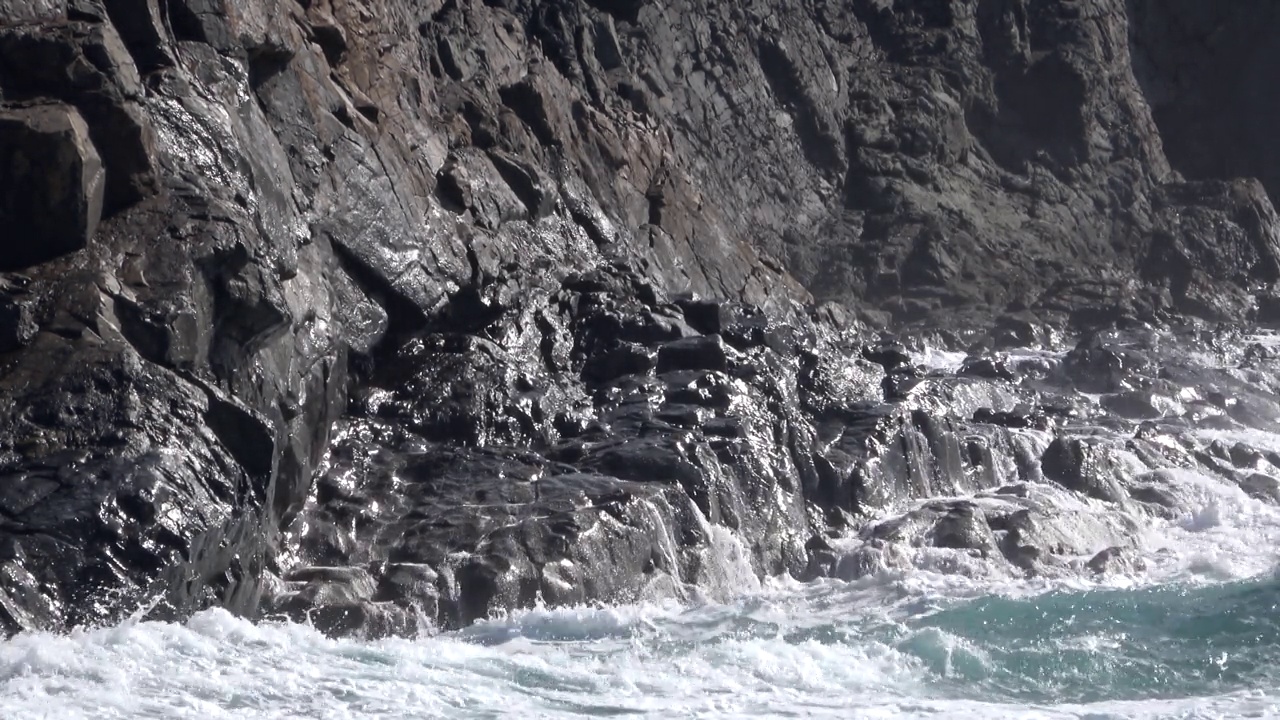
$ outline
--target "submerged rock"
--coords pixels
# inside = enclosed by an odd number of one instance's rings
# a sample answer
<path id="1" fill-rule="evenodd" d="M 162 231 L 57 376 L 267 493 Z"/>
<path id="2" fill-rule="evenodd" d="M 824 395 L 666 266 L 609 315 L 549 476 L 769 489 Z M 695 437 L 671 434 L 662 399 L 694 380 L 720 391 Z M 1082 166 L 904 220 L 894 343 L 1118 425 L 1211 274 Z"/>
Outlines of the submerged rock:
<path id="1" fill-rule="evenodd" d="M 1130 573 L 1145 570 L 1145 562 L 1139 557 L 1135 557 L 1131 551 L 1121 547 L 1112 547 L 1101 551 L 1087 562 L 1086 567 L 1096 574 Z"/>

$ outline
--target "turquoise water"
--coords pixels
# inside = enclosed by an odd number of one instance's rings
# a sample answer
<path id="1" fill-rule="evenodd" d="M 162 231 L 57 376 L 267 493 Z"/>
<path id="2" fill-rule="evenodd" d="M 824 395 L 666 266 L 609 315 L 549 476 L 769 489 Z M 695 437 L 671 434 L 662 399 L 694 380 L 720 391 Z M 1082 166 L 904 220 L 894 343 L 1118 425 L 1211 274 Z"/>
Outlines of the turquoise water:
<path id="1" fill-rule="evenodd" d="M 455 633 L 414 640 L 334 641 L 297 625 L 254 625 L 219 612 L 203 613 L 184 625 L 142 623 L 60 637 L 29 635 L 0 644 L 0 717 L 234 718 L 605 717 L 1268 717 L 1280 715 L 1280 636 L 1275 610 L 1280 584 L 1272 577 L 1211 585 L 1075 591 L 951 601 L 941 597 L 912 597 L 896 579 L 778 587 L 733 602 L 683 606 L 672 604 L 528 611 Z"/>
<path id="2" fill-rule="evenodd" d="M 1054 594 L 1028 599 L 989 598 L 947 609 L 916 623 L 900 647 L 923 660 L 938 684 L 970 698 L 990 698 L 1037 703 L 1180 698 L 1280 686 L 1280 582 L 1268 579 L 1206 587 L 1166 587 L 1138 590 Z"/>
<path id="3" fill-rule="evenodd" d="M 1188 505 L 1181 518 L 1144 520 L 1134 539 L 1146 570 L 1102 577 L 1076 571 L 1028 580 L 1009 565 L 958 550 L 902 547 L 896 565 L 852 581 L 760 582 L 746 574 L 731 536 L 724 537 L 722 593 L 615 606 L 529 610 L 490 620 L 457 632 L 388 640 L 329 639 L 305 625 L 251 623 L 216 610 L 202 613 L 183 624 L 136 622 L 64 635 L 30 634 L 0 642 L 0 718 L 227 718 L 316 719 L 671 717 L 740 718 L 1195 718 L 1280 717 L 1280 577 L 1280 510 L 1210 477 L 1172 475 Z M 1071 510 L 1072 498 L 1059 497 L 1054 506 Z M 1103 507 L 1081 506 L 1082 512 L 1121 512 Z"/>

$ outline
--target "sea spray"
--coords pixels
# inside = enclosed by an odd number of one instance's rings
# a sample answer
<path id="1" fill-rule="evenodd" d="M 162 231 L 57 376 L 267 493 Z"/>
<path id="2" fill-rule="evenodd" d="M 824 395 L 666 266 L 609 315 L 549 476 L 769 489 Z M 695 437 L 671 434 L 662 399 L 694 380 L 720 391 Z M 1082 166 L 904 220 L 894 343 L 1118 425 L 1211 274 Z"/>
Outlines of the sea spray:
<path id="1" fill-rule="evenodd" d="M 1266 538 L 1280 531 L 1280 511 L 1210 478 L 1183 474 L 1168 477 L 1186 494 L 1200 493 L 1200 509 L 1175 520 L 1147 519 L 1147 570 L 1122 576 L 1082 574 L 1031 578 L 1005 573 L 957 574 L 920 560 L 910 567 L 885 567 L 852 580 L 772 580 L 730 598 L 512 611 L 457 631 L 417 639 L 333 640 L 305 625 L 250 622 L 213 609 L 182 623 L 140 622 L 64 635 L 24 634 L 0 644 L 0 716 L 7 718 L 328 718 L 693 716 L 718 717 L 1176 718 L 1265 717 L 1280 711 L 1280 580 L 1273 571 L 1274 545 L 1239 539 L 1242 534 Z M 727 582 L 744 559 L 728 532 L 716 542 Z M 1219 557 L 1217 572 L 1204 574 L 1195 557 Z"/>

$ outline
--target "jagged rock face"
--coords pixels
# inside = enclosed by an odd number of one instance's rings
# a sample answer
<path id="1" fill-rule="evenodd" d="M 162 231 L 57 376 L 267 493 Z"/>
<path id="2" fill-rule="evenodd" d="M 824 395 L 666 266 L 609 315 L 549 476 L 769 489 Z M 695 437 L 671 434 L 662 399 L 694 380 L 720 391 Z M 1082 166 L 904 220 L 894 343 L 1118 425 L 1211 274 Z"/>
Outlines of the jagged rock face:
<path id="1" fill-rule="evenodd" d="M 0 339 L 5 407 L 0 426 L 0 464 L 12 507 L 2 529 L 13 540 L 15 569 L 0 581 L 7 630 L 109 620 L 160 594 L 158 613 L 179 615 L 214 603 L 253 613 L 264 573 L 264 557 L 279 549 L 277 534 L 301 509 L 347 399 L 349 356 L 358 369 L 414 350 L 399 343 L 428 327 L 448 323 L 461 333 L 489 333 L 491 310 L 610 258 L 637 266 L 659 287 L 749 300 L 785 310 L 807 294 L 779 268 L 762 265 L 753 248 L 697 216 L 681 235 L 649 224 L 651 203 L 691 216 L 696 199 L 649 190 L 663 162 L 661 130 L 590 108 L 589 93 L 542 62 L 531 9 L 390 4 L 373 7 L 244 2 L 168 4 L 90 1 L 73 3 L 5 3 L 0 28 L 0 101 L 10 122 L 3 142 L 26 153 L 5 164 L 6 219 L 41 222 L 48 239 L 35 254 L 6 235 L 4 268 L 26 268 L 0 282 Z M 421 392 L 445 391 L 485 368 L 483 350 L 455 356 L 457 377 L 424 378 Z M 467 49 L 448 61 L 447 37 L 487 49 L 470 79 L 453 76 Z M 53 112 L 71 129 L 43 144 L 27 141 L 34 121 Z M 464 398 L 451 421 L 479 426 L 476 442 L 502 439 Z M 514 396 L 515 375 L 498 374 L 480 392 Z M 121 471 L 156 466 L 146 482 L 121 479 Z M 121 520 L 116 505 L 151 508 L 134 520 Z M 32 154 L 48 175 L 17 174 Z M 714 271 L 699 271 L 699 259 L 714 257 Z M 18 569 L 60 566 L 54 575 Z M 60 203 L 65 212 L 50 218 L 42 211 Z M 553 363 L 548 383 L 564 384 Z M 155 458 L 182 458 L 171 468 Z M 103 177 L 93 174 L 95 148 Z M 619 184 L 606 193 L 601 176 Z"/>
<path id="2" fill-rule="evenodd" d="M 1273 5 L 1215 4 L 1186 1 L 1131 0 L 1129 25 L 1134 69 L 1158 127 L 1171 165 L 1191 179 L 1257 177 L 1273 197 L 1280 191 L 1280 146 L 1271 129 L 1280 110 L 1280 102 L 1270 93 L 1258 93 L 1256 89 L 1274 84 L 1279 76 L 1275 58 L 1280 57 L 1280 42 L 1268 28 L 1280 15 L 1280 9 Z"/>
<path id="3" fill-rule="evenodd" d="M 830 3 L 814 14 L 795 6 L 775 19 L 783 39 L 765 44 L 794 96 L 795 141 L 819 145 L 810 155 L 834 160 L 832 189 L 843 197 L 780 232 L 792 268 L 818 297 L 846 299 L 881 298 L 899 320 L 931 319 L 977 306 L 1072 320 L 1086 327 L 1115 314 L 1150 320 L 1172 310 L 1222 317 L 1237 317 L 1248 305 L 1247 294 L 1221 294 L 1219 279 L 1249 277 L 1248 283 L 1268 283 L 1277 279 L 1273 212 L 1257 189 L 1185 182 L 1172 172 L 1130 57 L 1127 6 L 1119 0 L 1084 4 L 992 0 L 973 2 Z M 1203 266 L 1196 248 L 1208 238 L 1233 263 L 1226 267 Z M 1144 272 L 1148 288 L 1131 287 L 1135 270 Z"/>
<path id="4" fill-rule="evenodd" d="M 1141 528 L 1146 517 L 1165 518 L 1196 526 L 1202 513 L 1219 511 L 1211 504 L 1206 510 L 1204 483 L 1237 485 L 1244 495 L 1274 503 L 1274 480 L 1280 473 L 1280 455 L 1270 443 L 1280 421 L 1275 349 L 1232 333 L 1158 332 L 1093 335 L 1051 360 L 1015 361 L 1020 387 L 1051 422 L 1044 429 L 1013 423 L 985 409 L 958 429 L 971 438 L 985 428 L 984 452 L 967 455 L 975 467 L 994 468 L 993 481 L 970 485 L 978 491 L 963 499 L 906 501 L 864 525 L 847 541 L 831 540 L 845 551 L 830 573 L 851 579 L 884 569 L 916 568 L 976 575 L 1045 576 L 1141 571 L 1141 555 L 1153 549 Z M 1093 368 L 1112 367 L 1109 390 L 1077 392 L 1085 354 L 1093 358 Z M 1156 411 L 1153 417 L 1128 417 L 1114 411 L 1116 400 L 1137 394 Z M 1010 415 L 1031 415 L 1026 407 Z"/>
<path id="5" fill-rule="evenodd" d="M 1249 152 L 1274 110 L 1237 86 L 1203 90 L 1242 65 L 1252 2 L 1218 12 L 1195 73 L 1179 54 L 1192 3 L 997 0 L 785 3 L 545 1 L 0 0 L 0 400 L 0 626 L 9 631 L 112 621 L 156 600 L 153 616 L 177 617 L 210 605 L 311 617 L 334 631 L 406 632 L 424 620 L 458 623 L 535 598 L 572 602 L 712 586 L 725 563 L 805 577 L 839 570 L 827 536 L 859 532 L 867 513 L 914 499 L 1048 481 L 1115 503 L 1134 493 L 1095 476 L 1116 454 L 1103 442 L 1053 435 L 1083 407 L 1075 384 L 1107 394 L 1106 424 L 1165 419 L 1179 399 L 1148 370 L 1169 365 L 1113 339 L 1082 344 L 1067 357 L 1024 369 L 986 351 L 1060 343 L 1065 331 L 1193 317 L 1239 319 L 1256 293 L 1264 321 L 1276 302 L 1262 287 L 1280 278 L 1272 164 Z M 1063 532 L 1009 518 L 1048 507 L 1028 498 L 930 509 L 875 543 L 928 542 L 1005 554 L 1023 572 L 1043 567 Z M 977 353 L 959 375 L 924 372 L 896 342 L 867 335 L 867 325 L 915 321 Z M 1220 413 L 1253 428 L 1270 421 L 1270 396 L 1256 393 Z M 1240 127 L 1191 112 L 1202 99 L 1231 107 Z M 1267 468 L 1254 462 L 1241 487 L 1274 495 Z M 1195 463 L 1230 463 L 1204 448 Z"/>
<path id="6" fill-rule="evenodd" d="M 78 112 L 63 105 L 8 110 L 0 114 L 0 136 L 5 144 L 0 149 L 0 166 L 4 184 L 0 191 L 0 221 L 7 229 L 7 240 L 2 252 L 6 269 L 21 269 L 83 248 L 95 232 L 102 213 L 104 190 L 104 175 L 101 160 L 89 136 L 88 129 Z"/>
<path id="7" fill-rule="evenodd" d="M 804 574 L 809 565 L 806 543 L 824 527 L 809 498 L 843 496 L 826 485 L 845 481 L 814 469 L 821 456 L 807 408 L 815 399 L 850 411 L 871 398 L 878 372 L 855 364 L 860 374 L 818 382 L 815 357 L 838 353 L 830 336 L 801 336 L 748 307 L 668 300 L 663 292 L 616 267 L 566 277 L 557 288 L 491 304 L 491 335 L 483 337 L 443 328 L 408 342 L 371 377 L 368 391 L 357 398 L 311 501 L 293 528 L 301 567 L 288 574 L 266 608 L 337 630 L 395 631 L 416 627 L 424 619 L 450 627 L 537 600 L 561 604 L 665 596 L 694 585 L 719 594 L 737 591 L 719 579 L 727 562 L 739 562 L 755 575 Z M 363 593 L 340 591 L 353 568 L 370 576 Z M 428 580 L 406 586 L 397 579 L 407 566 Z M 744 539 L 739 557 L 723 541 L 729 531 Z M 856 500 L 854 488 L 842 488 L 847 500 Z"/>

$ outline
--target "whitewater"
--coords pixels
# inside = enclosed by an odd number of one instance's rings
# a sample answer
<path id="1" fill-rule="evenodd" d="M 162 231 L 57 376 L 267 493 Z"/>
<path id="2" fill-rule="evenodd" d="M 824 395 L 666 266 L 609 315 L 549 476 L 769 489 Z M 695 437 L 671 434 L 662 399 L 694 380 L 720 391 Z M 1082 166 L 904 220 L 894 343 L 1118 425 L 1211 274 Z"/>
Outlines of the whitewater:
<path id="1" fill-rule="evenodd" d="M 918 548 L 905 567 L 885 568 L 859 579 L 800 582 L 728 577 L 743 590 L 737 594 L 631 605 L 527 610 L 491 619 L 459 631 L 387 640 L 330 639 L 304 624 L 250 622 L 213 609 L 180 624 L 138 621 L 63 635 L 28 634 L 0 643 L 0 718 L 574 718 L 578 717 L 1159 718 L 1280 717 L 1280 578 L 1275 574 L 1280 508 L 1254 500 L 1233 485 L 1187 472 L 1178 482 L 1195 500 L 1181 518 L 1146 518 L 1139 544 L 1143 561 L 1131 572 L 1097 577 L 1084 573 L 1035 580 L 982 570 L 983 559 L 961 550 Z"/>

